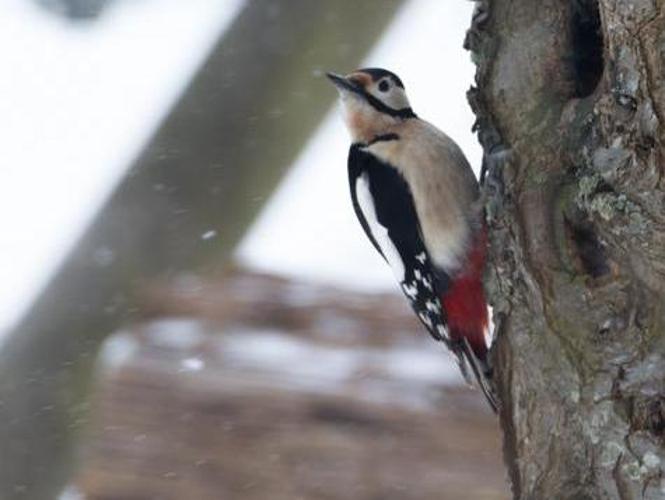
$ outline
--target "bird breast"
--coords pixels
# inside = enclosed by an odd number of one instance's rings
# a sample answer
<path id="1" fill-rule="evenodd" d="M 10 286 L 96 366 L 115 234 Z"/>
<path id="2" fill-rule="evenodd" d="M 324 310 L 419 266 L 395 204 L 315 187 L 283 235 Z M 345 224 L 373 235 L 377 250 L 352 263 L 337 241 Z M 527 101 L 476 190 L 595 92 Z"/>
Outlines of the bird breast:
<path id="1" fill-rule="evenodd" d="M 479 211 L 477 206 L 478 188 L 474 174 L 463 153 L 454 141 L 433 126 L 419 119 L 404 121 L 400 127 L 390 131 L 399 135 L 399 141 L 376 142 L 367 148 L 370 152 L 399 171 L 411 189 L 425 245 L 434 263 L 440 268 L 448 272 L 454 271 L 464 264 L 464 258 L 470 243 L 473 229 L 479 222 Z"/>

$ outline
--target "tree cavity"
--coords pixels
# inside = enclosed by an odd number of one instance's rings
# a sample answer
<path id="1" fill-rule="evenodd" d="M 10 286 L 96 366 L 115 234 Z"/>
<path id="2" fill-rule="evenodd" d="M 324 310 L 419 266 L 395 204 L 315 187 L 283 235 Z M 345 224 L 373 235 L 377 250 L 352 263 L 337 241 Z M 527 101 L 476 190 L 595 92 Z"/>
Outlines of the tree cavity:
<path id="1" fill-rule="evenodd" d="M 598 0 L 573 0 L 572 4 L 571 27 L 571 54 L 574 89 L 574 97 L 581 98 L 591 95 L 599 84 L 604 68 L 604 43 Z"/>

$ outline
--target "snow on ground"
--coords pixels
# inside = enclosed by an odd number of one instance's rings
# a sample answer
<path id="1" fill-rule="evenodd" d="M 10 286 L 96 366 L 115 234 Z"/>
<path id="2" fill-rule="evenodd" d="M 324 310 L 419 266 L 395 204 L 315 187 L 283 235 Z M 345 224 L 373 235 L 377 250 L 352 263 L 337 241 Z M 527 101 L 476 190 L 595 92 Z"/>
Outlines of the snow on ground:
<path id="1" fill-rule="evenodd" d="M 137 333 L 121 332 L 112 336 L 105 342 L 100 355 L 100 367 L 103 371 L 116 370 L 131 362 L 145 366 L 160 366 L 182 376 L 208 376 L 214 379 L 233 377 L 241 384 L 262 386 L 267 383 L 288 390 L 311 393 L 352 394 L 379 403 L 399 404 L 413 408 L 422 408 L 432 403 L 432 394 L 443 386 L 458 386 L 464 383 L 457 367 L 443 348 L 437 350 L 429 338 L 415 338 L 412 342 L 373 347 L 355 344 L 345 345 L 330 344 L 276 329 L 234 327 L 221 330 L 195 318 L 168 318 L 144 325 Z"/>

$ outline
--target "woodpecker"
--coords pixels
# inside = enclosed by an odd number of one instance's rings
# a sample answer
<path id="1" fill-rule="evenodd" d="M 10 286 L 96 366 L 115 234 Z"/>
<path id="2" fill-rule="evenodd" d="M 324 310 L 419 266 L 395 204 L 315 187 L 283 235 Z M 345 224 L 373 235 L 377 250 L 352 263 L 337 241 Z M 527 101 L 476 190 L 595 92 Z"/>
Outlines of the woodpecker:
<path id="1" fill-rule="evenodd" d="M 491 374 L 485 335 L 488 328 L 488 309 L 482 283 L 482 276 L 486 255 L 486 234 L 477 180 L 462 151 L 452 139 L 429 123 L 417 117 L 410 105 L 401 79 L 392 72 L 377 68 L 364 68 L 344 76 L 332 73 L 326 73 L 339 92 L 346 124 L 352 140 L 348 158 L 348 174 L 353 208 L 369 240 L 390 266 L 418 318 L 434 339 L 443 342 L 455 355 L 463 375 L 470 384 L 474 378 L 495 411 L 498 405 L 490 382 Z"/>

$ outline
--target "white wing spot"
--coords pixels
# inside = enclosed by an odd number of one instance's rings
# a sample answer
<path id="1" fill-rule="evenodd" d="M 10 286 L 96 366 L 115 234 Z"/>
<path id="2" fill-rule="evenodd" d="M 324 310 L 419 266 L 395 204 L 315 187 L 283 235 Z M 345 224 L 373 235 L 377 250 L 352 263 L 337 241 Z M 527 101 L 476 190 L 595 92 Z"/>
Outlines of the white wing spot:
<path id="1" fill-rule="evenodd" d="M 409 285 L 403 282 L 402 287 L 402 288 L 404 292 L 410 299 L 414 300 L 417 296 L 418 295 L 417 286 L 414 285 L 416 284 Z"/>
<path id="2" fill-rule="evenodd" d="M 427 315 L 421 312 L 420 314 L 419 312 L 419 316 L 422 321 L 428 328 L 432 328 L 433 324 L 432 319 Z"/>
<path id="3" fill-rule="evenodd" d="M 439 304 L 434 301 L 428 300 L 427 300 L 425 304 L 426 308 L 431 312 L 438 313 L 440 312 L 440 308 Z"/>
<path id="4" fill-rule="evenodd" d="M 448 338 L 448 334 L 444 326 L 440 324 L 438 325 L 437 326 L 437 330 L 440 335 L 445 338 Z"/>
<path id="5" fill-rule="evenodd" d="M 427 259 L 426 253 L 424 252 L 419 253 L 421 254 L 416 255 L 416 259 L 422 264 L 424 264 Z"/>
<path id="6" fill-rule="evenodd" d="M 423 284 L 428 290 L 433 291 L 431 280 L 427 279 L 428 278 L 423 278 Z"/>
<path id="7" fill-rule="evenodd" d="M 418 271 L 417 268 L 414 272 L 414 277 L 415 275 L 416 280 L 421 280 L 422 278 L 422 274 L 419 269 Z"/>
<path id="8" fill-rule="evenodd" d="M 405 267 L 397 248 L 389 237 L 387 228 L 379 222 L 370 189 L 368 175 L 365 173 L 358 177 L 355 184 L 356 196 L 359 206 L 367 223 L 371 233 L 389 264 L 398 281 L 403 281 L 405 274 Z"/>

